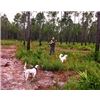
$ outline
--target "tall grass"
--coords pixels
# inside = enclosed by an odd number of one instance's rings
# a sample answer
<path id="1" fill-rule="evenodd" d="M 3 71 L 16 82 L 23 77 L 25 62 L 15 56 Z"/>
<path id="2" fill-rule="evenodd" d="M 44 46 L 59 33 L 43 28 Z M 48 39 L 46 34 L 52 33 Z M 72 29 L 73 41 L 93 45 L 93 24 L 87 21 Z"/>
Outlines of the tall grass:
<path id="1" fill-rule="evenodd" d="M 42 42 L 42 46 L 39 47 L 37 42 L 32 42 L 31 44 L 31 48 L 33 48 L 29 51 L 27 51 L 23 46 L 19 46 L 17 51 L 16 55 L 18 58 L 24 60 L 22 61 L 27 61 L 28 63 L 33 64 L 33 65 L 38 64 L 42 65 L 42 68 L 48 70 L 70 70 L 79 71 L 83 71 L 87 68 L 91 68 L 89 67 L 93 64 L 94 67 L 96 65 L 97 66 L 96 62 L 94 60 L 94 56 L 92 51 L 87 53 L 83 53 L 80 51 L 74 52 L 66 51 L 62 49 L 62 51 L 57 50 L 55 54 L 51 56 L 49 54 L 49 49 L 48 44 L 44 42 L 43 44 Z M 61 63 L 59 59 L 59 55 L 60 53 L 67 54 L 68 56 L 68 57 L 67 61 L 63 64 Z"/>
<path id="2" fill-rule="evenodd" d="M 34 50 L 30 49 L 32 50 L 28 51 L 22 46 L 19 48 L 18 49 L 16 53 L 16 57 L 24 61 L 25 62 L 27 62 L 29 64 L 36 65 L 37 64 L 41 65 L 41 68 L 45 69 L 43 70 L 48 70 L 55 71 L 64 70 L 64 66 L 60 61 L 59 59 L 55 60 L 54 56 L 51 56 L 48 54 L 47 53 L 45 50 L 45 48 L 41 47 L 34 48 L 36 49 Z"/>
<path id="3" fill-rule="evenodd" d="M 88 51 L 94 51 L 95 49 L 95 45 L 91 43 L 92 44 L 86 45 L 82 45 L 79 43 L 75 43 L 75 45 L 71 44 L 73 43 L 68 44 L 64 43 L 63 44 L 57 43 L 58 47 L 65 49 L 71 49 L 72 51 L 72 49 L 76 50 L 80 50 L 83 51 L 81 50 Z"/>
<path id="4" fill-rule="evenodd" d="M 16 40 L 1 40 L 0 43 L 1 41 L 1 45 L 14 45 L 19 42 Z"/>
<path id="5" fill-rule="evenodd" d="M 74 77 L 70 78 L 68 82 L 66 82 L 65 87 L 64 85 L 63 89 L 76 90 L 100 90 L 100 77 L 99 76 L 100 74 L 97 75 L 96 75 L 91 72 L 91 74 L 87 72 L 88 73 L 84 72 L 80 72 L 82 73 L 79 73 L 80 77 L 80 79 L 78 79 Z M 100 71 L 98 72 L 100 73 Z"/>
<path id="6" fill-rule="evenodd" d="M 30 64 L 34 65 L 37 64 L 41 65 L 41 67 L 43 70 L 58 71 L 69 71 L 71 70 L 77 72 L 77 73 L 79 77 L 78 80 L 75 76 L 70 78 L 66 83 L 63 89 L 100 89 L 100 63 L 95 62 L 94 57 L 94 46 L 93 44 L 85 46 L 81 46 L 80 44 L 76 44 L 72 46 L 72 45 L 68 44 L 70 45 L 61 44 L 63 45 L 57 44 L 57 48 L 59 48 L 61 49 L 57 49 L 57 50 L 54 55 L 49 56 L 49 47 L 47 43 L 43 42 L 42 45 L 43 46 L 38 46 L 38 43 L 36 42 L 32 42 L 31 45 L 31 50 L 29 51 L 27 51 L 25 47 L 24 47 L 19 44 L 18 47 L 16 54 L 17 58 L 18 58 L 24 61 L 25 63 L 25 61 Z M 59 59 L 59 55 L 60 53 L 67 54 L 68 56 L 67 61 L 65 63 L 61 63 L 61 61 Z M 67 51 L 67 48 L 73 50 L 73 51 Z M 81 52 L 85 50 L 89 51 L 87 52 Z M 76 50 L 74 53 L 74 48 Z M 72 47 L 73 49 L 71 49 Z"/>

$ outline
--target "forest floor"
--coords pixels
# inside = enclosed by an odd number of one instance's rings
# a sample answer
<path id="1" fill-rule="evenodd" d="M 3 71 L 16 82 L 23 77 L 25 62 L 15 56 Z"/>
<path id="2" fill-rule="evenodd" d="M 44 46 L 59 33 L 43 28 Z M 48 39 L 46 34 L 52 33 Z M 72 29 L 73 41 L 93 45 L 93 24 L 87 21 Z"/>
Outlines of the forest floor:
<path id="1" fill-rule="evenodd" d="M 2 45 L 1 48 L 1 54 L 0 52 L 1 60 L 1 72 L 0 70 L 1 78 L 1 86 L 0 88 L 3 90 L 41 90 L 56 89 L 51 87 L 60 87 L 60 90 L 64 85 L 67 81 L 68 81 L 69 77 L 77 75 L 76 72 L 72 71 L 66 71 L 62 72 L 62 71 L 55 72 L 49 71 L 45 71 L 41 69 L 39 69 L 35 79 L 33 79 L 30 77 L 28 81 L 25 81 L 24 75 L 24 71 L 23 66 L 24 66 L 23 62 L 17 59 L 16 56 L 16 47 L 15 45 L 11 45 L 7 46 Z"/>

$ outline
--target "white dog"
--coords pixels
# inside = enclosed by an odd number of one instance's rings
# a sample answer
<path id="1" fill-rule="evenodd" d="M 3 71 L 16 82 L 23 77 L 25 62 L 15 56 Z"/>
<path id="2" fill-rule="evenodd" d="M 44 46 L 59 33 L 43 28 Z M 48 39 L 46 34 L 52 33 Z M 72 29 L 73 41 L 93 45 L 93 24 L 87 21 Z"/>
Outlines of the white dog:
<path id="1" fill-rule="evenodd" d="M 39 66 L 40 65 L 36 65 L 35 68 L 29 69 L 26 68 L 26 61 L 24 67 L 25 78 L 27 81 L 29 76 L 31 73 L 34 79 L 37 73 L 37 69 Z M 33 67 L 32 64 L 31 66 Z"/>
<path id="2" fill-rule="evenodd" d="M 68 56 L 69 55 L 66 55 L 60 54 L 59 57 L 62 63 L 65 61 L 66 61 L 66 60 Z"/>

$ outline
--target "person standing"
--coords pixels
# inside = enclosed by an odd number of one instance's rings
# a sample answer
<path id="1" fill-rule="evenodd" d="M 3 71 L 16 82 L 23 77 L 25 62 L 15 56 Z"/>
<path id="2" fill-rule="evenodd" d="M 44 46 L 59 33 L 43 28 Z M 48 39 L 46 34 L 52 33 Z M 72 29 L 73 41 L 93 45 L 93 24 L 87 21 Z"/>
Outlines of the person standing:
<path id="1" fill-rule="evenodd" d="M 55 53 L 55 49 L 56 41 L 54 37 L 53 36 L 50 42 L 49 41 L 50 49 L 50 54 L 49 52 L 50 55 Z"/>

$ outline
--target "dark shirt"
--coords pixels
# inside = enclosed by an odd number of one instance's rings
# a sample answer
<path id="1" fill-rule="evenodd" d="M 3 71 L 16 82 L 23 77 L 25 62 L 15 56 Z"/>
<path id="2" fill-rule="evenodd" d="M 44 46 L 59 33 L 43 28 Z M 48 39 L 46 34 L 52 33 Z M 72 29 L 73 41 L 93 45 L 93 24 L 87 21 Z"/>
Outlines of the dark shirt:
<path id="1" fill-rule="evenodd" d="M 49 44 L 50 44 L 51 47 L 55 47 L 55 40 L 51 40 Z"/>

